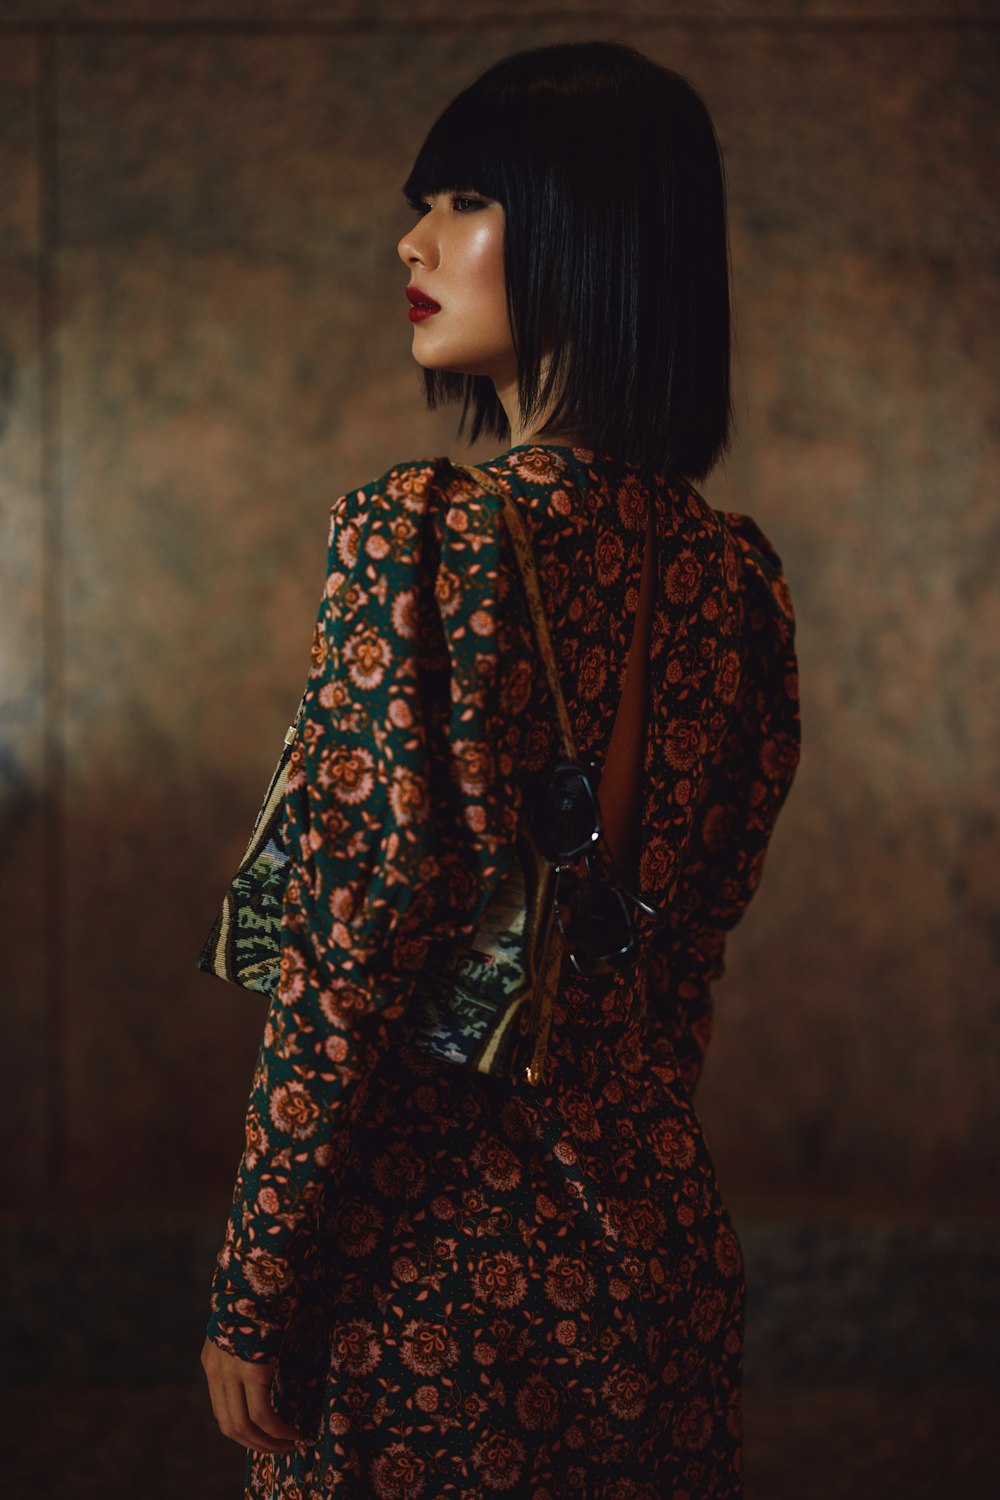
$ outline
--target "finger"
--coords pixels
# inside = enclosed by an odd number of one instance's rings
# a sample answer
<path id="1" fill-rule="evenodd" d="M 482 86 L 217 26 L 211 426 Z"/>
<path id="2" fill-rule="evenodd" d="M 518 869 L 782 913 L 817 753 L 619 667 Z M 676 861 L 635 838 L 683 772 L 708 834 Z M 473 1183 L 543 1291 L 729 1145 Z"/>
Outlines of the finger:
<path id="1" fill-rule="evenodd" d="M 279 1453 L 290 1452 L 294 1444 L 273 1437 L 258 1427 L 249 1414 L 244 1385 L 238 1376 L 227 1371 L 223 1391 L 225 1407 L 224 1419 L 219 1425 L 225 1435 L 245 1447 L 260 1451 Z"/>
<path id="2" fill-rule="evenodd" d="M 256 1427 L 275 1438 L 298 1441 L 298 1432 L 280 1417 L 274 1409 L 271 1400 L 271 1386 L 256 1382 L 248 1382 L 245 1387 L 246 1399 L 249 1417 Z"/>
<path id="3" fill-rule="evenodd" d="M 216 1421 L 221 1429 L 225 1408 L 225 1401 L 216 1381 L 212 1376 L 207 1375 L 209 1393 L 212 1410 Z"/>
<path id="4" fill-rule="evenodd" d="M 246 1398 L 241 1387 L 239 1392 L 228 1392 L 228 1408 L 226 1412 L 226 1424 L 222 1432 L 243 1448 L 252 1448 L 263 1454 L 291 1454 L 294 1443 L 272 1437 L 256 1424 L 247 1411 Z"/>
<path id="5" fill-rule="evenodd" d="M 201 1361 L 206 1377 L 213 1414 L 221 1430 L 226 1414 L 226 1401 L 220 1366 L 216 1358 L 219 1352 L 215 1345 L 206 1340 L 202 1350 Z"/>

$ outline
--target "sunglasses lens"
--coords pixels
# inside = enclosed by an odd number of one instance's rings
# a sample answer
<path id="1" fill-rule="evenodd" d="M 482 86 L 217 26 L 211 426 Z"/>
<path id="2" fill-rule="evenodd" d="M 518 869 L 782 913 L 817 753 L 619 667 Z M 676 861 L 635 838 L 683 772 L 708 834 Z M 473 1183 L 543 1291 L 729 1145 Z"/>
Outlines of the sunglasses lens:
<path id="1" fill-rule="evenodd" d="M 597 769 L 594 762 L 560 761 L 528 781 L 525 788 L 526 810 L 535 841 L 542 855 L 557 868 L 556 895 L 560 924 L 569 947 L 569 957 L 579 973 L 587 975 L 613 972 L 626 964 L 636 950 L 637 938 L 632 916 L 620 883 L 598 877 L 592 867 L 593 846 L 599 834 L 600 820 L 596 791 Z M 587 870 L 585 878 L 569 868 L 582 854 Z M 658 915 L 634 895 L 629 896 L 642 910 Z"/>
<path id="2" fill-rule="evenodd" d="M 574 857 L 587 847 L 597 826 L 597 804 L 589 783 L 581 772 L 573 768 L 565 768 L 551 773 L 535 792 L 532 809 L 535 832 L 540 847 L 547 858 L 556 862 Z"/>
<path id="3" fill-rule="evenodd" d="M 604 882 L 591 879 L 583 880 L 572 877 L 560 882 L 558 897 L 569 909 L 567 933 L 576 967 L 585 972 L 614 966 L 628 957 L 634 942 L 634 931 L 626 903 L 620 893 Z"/>

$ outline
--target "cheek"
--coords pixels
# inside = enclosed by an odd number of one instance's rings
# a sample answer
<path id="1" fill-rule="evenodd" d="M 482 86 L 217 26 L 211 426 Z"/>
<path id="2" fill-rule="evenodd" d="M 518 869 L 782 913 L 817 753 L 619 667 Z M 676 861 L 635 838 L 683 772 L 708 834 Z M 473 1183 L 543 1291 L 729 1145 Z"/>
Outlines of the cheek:
<path id="1" fill-rule="evenodd" d="M 479 297 L 493 310 L 505 308 L 505 291 L 503 265 L 503 236 L 502 227 L 484 224 L 472 227 L 465 249 L 465 261 L 470 283 L 474 286 Z"/>

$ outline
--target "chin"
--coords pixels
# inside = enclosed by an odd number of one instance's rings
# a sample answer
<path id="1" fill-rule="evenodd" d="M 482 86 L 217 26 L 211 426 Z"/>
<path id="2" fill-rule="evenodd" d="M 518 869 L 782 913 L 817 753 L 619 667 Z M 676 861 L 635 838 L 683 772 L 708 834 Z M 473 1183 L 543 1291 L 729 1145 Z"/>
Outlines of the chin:
<path id="1" fill-rule="evenodd" d="M 414 350 L 413 355 L 415 362 L 423 368 L 463 376 L 482 375 L 488 373 L 483 369 L 471 367 L 468 362 L 449 360 L 445 357 L 436 357 L 432 354 L 419 354 Z"/>

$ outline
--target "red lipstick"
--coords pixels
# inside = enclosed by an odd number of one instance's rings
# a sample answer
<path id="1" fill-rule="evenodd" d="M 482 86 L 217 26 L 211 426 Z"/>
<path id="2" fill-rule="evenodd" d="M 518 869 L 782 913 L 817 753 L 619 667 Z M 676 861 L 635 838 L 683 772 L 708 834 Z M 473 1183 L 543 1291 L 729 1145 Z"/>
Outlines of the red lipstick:
<path id="1" fill-rule="evenodd" d="M 417 287 L 412 285 L 405 288 L 406 295 L 411 304 L 408 316 L 411 322 L 419 322 L 441 310 L 439 305 L 431 299 Z"/>

